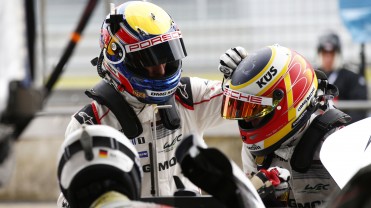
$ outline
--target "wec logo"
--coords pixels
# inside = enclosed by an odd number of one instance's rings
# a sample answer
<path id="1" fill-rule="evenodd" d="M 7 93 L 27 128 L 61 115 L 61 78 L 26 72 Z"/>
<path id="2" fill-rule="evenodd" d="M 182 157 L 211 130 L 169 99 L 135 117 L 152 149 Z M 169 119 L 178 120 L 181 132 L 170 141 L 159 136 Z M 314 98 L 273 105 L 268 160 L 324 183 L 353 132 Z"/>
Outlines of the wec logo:
<path id="1" fill-rule="evenodd" d="M 272 66 L 267 73 L 256 82 L 257 85 L 258 83 L 259 88 L 263 88 L 268 82 L 272 80 L 272 79 L 277 73 L 277 69 Z"/>
<path id="2" fill-rule="evenodd" d="M 305 187 L 305 190 L 308 191 L 318 191 L 325 190 L 329 190 L 329 184 L 323 184 L 319 183 L 321 184 L 317 184 L 314 186 L 310 186 L 308 183 Z"/>

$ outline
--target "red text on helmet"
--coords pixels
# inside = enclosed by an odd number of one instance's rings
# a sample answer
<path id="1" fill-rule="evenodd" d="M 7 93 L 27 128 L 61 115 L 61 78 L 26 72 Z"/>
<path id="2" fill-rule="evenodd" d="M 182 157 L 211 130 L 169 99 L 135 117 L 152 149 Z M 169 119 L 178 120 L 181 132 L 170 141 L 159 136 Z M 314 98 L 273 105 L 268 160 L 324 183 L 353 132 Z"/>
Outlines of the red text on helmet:
<path id="1" fill-rule="evenodd" d="M 238 100 L 255 104 L 264 105 L 268 105 L 272 106 L 272 98 L 265 97 L 259 96 L 251 95 L 237 91 L 226 88 L 223 93 L 225 96 Z"/>
<path id="2" fill-rule="evenodd" d="M 182 38 L 182 36 L 181 31 L 176 31 L 172 32 L 157 36 L 153 38 L 143 41 L 136 43 L 130 44 L 125 46 L 125 49 L 127 53 L 135 52 L 152 46 L 157 45 L 161 43 L 176 39 Z"/>
<path id="3" fill-rule="evenodd" d="M 267 73 L 256 82 L 257 85 L 258 83 L 259 88 L 263 88 L 267 83 L 268 82 L 277 74 L 277 69 L 272 66 Z"/>

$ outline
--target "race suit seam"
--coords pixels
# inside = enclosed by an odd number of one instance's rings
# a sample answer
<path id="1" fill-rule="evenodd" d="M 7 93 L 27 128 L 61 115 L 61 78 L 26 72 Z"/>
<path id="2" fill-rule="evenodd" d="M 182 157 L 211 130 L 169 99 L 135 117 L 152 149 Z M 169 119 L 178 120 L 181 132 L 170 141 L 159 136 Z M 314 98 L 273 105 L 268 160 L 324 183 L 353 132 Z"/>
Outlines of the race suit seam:
<path id="1" fill-rule="evenodd" d="M 183 106 L 188 109 L 190 110 L 194 110 L 194 108 L 193 107 L 188 105 L 184 102 L 183 102 L 179 96 L 177 95 L 175 95 L 176 100 Z"/>
<path id="2" fill-rule="evenodd" d="M 100 120 L 96 105 L 92 102 L 91 104 L 94 115 L 98 124 L 101 124 L 101 118 Z"/>

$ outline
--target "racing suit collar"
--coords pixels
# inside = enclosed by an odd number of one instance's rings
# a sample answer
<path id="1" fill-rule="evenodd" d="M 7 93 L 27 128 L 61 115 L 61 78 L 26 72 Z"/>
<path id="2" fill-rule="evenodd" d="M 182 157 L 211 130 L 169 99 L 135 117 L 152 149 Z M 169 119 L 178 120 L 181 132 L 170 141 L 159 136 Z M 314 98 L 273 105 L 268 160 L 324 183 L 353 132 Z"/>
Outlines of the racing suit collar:
<path id="1" fill-rule="evenodd" d="M 151 105 L 140 102 L 137 98 L 128 93 L 129 92 L 124 91 L 122 93 L 125 99 L 133 109 L 134 111 L 137 115 L 139 119 L 142 123 L 150 121 L 154 120 L 153 119 L 153 111 L 155 110 L 153 106 L 155 105 Z"/>
<path id="2" fill-rule="evenodd" d="M 125 99 L 134 110 L 134 111 L 138 113 L 146 104 L 143 103 L 138 100 L 138 99 L 127 92 L 125 91 L 122 92 L 122 93 Z"/>
<path id="3" fill-rule="evenodd" d="M 300 140 L 304 133 L 308 128 L 315 117 L 317 115 L 313 114 L 308 121 L 298 132 L 281 144 L 280 148 L 274 151 L 275 154 L 285 160 L 289 160 L 291 157 L 293 153 L 296 146 Z"/>

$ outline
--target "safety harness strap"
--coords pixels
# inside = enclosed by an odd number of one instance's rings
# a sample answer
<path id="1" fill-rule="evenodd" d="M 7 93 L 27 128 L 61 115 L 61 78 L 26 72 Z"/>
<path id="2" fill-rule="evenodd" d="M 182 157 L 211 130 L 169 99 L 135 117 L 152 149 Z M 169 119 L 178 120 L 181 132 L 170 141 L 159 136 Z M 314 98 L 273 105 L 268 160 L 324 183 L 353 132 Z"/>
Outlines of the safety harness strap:
<path id="1" fill-rule="evenodd" d="M 134 111 L 122 95 L 118 92 L 109 84 L 103 80 L 91 89 L 86 91 L 85 94 L 89 97 L 97 101 L 99 104 L 107 106 L 112 112 L 115 116 L 119 122 L 125 135 L 130 139 L 132 139 L 140 135 L 143 131 L 142 125 Z M 180 116 L 175 104 L 175 98 L 173 97 L 164 103 L 158 105 L 171 105 L 173 108 L 161 109 L 159 111 L 161 120 L 165 128 L 172 130 L 176 129 L 180 127 Z"/>
<path id="2" fill-rule="evenodd" d="M 316 150 L 322 139 L 331 129 L 342 126 L 348 123 L 351 119 L 351 117 L 345 113 L 337 109 L 329 109 L 321 115 L 317 116 L 313 121 L 304 134 L 295 148 L 292 156 L 290 162 L 293 170 L 303 173 L 307 171 L 310 167 Z"/>
<path id="3" fill-rule="evenodd" d="M 99 104 L 107 106 L 112 112 L 115 116 L 119 122 L 125 135 L 130 139 L 134 138 L 140 135 L 143 131 L 142 125 L 134 111 L 127 102 L 122 95 L 118 92 L 110 85 L 106 81 L 102 80 L 95 86 L 91 89 L 84 92 L 89 97 L 97 101 Z"/>

